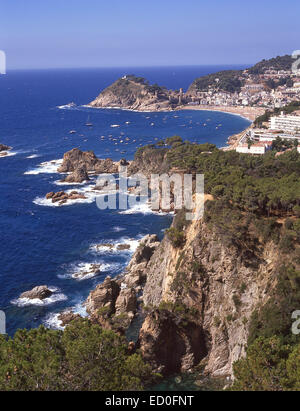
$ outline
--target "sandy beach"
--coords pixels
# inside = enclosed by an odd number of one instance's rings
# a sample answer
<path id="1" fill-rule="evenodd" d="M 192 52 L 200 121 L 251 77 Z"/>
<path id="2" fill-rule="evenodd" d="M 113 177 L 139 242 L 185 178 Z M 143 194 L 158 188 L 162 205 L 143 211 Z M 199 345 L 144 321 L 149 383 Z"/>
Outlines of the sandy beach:
<path id="1" fill-rule="evenodd" d="M 206 106 L 200 105 L 194 106 L 184 105 L 186 106 L 181 106 L 176 109 L 181 110 L 190 110 L 213 111 L 218 111 L 233 114 L 238 115 L 247 119 L 252 122 L 259 116 L 265 113 L 265 108 L 255 107 L 233 106 Z"/>

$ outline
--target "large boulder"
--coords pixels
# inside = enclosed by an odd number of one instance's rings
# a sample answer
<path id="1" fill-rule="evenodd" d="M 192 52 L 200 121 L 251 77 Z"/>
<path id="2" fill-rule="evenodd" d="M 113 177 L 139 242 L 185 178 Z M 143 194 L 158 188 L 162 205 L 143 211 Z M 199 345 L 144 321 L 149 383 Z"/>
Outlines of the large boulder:
<path id="1" fill-rule="evenodd" d="M 79 319 L 82 317 L 78 314 L 73 313 L 75 312 L 69 311 L 63 311 L 63 312 L 59 314 L 58 319 L 61 322 L 61 326 L 64 327 L 68 325 L 68 324 L 74 320 Z"/>
<path id="2" fill-rule="evenodd" d="M 84 163 L 80 163 L 78 167 L 69 175 L 64 179 L 63 178 L 62 182 L 73 183 L 81 183 L 85 181 L 89 181 L 89 178 L 86 165 Z"/>
<path id="3" fill-rule="evenodd" d="M 104 174 L 108 173 L 109 174 L 113 174 L 118 173 L 119 169 L 118 168 L 118 163 L 114 162 L 111 158 L 109 158 L 102 160 L 98 160 L 97 164 L 95 166 L 95 173 L 98 174 Z"/>
<path id="4" fill-rule="evenodd" d="M 119 295 L 115 303 L 116 315 L 119 315 L 123 313 L 130 313 L 134 314 L 136 312 L 137 306 L 137 299 L 135 290 L 132 287 L 131 289 L 127 288 L 121 290 Z"/>
<path id="5" fill-rule="evenodd" d="M 33 290 L 27 291 L 25 292 L 20 295 L 20 298 L 37 299 L 43 300 L 44 299 L 49 297 L 54 293 L 45 285 L 41 285 L 43 286 L 37 286 L 32 289 Z"/>
<path id="6" fill-rule="evenodd" d="M 97 286 L 96 289 L 91 292 L 88 297 L 84 304 L 88 313 L 93 316 L 94 315 L 98 315 L 99 313 L 112 314 L 115 312 L 115 304 L 120 292 L 120 287 L 118 283 L 114 280 L 109 277 L 106 277 L 105 281 Z"/>
<path id="7" fill-rule="evenodd" d="M 0 143 L 0 152 L 3 151 L 7 151 L 11 149 L 12 148 L 8 146 Z"/>
<path id="8" fill-rule="evenodd" d="M 70 151 L 64 154 L 63 161 L 62 165 L 56 170 L 60 173 L 73 172 L 82 164 L 86 165 L 86 171 L 93 171 L 98 161 L 99 161 L 93 151 L 84 152 L 78 149 L 79 148 L 75 148 Z"/>
<path id="9" fill-rule="evenodd" d="M 84 172 L 81 167 L 85 166 L 87 172 L 93 172 L 97 174 L 106 173 L 118 173 L 118 164 L 111 159 L 110 158 L 102 160 L 97 158 L 93 151 L 88 151 L 84 152 L 78 149 L 79 148 L 75 148 L 70 151 L 64 154 L 62 165 L 56 170 L 60 173 L 65 173 L 69 172 L 72 173 L 76 172 L 76 176 L 67 176 L 71 179 L 65 181 L 73 182 L 72 179 L 77 179 L 79 173 L 78 169 L 81 169 L 80 176 L 84 177 Z"/>

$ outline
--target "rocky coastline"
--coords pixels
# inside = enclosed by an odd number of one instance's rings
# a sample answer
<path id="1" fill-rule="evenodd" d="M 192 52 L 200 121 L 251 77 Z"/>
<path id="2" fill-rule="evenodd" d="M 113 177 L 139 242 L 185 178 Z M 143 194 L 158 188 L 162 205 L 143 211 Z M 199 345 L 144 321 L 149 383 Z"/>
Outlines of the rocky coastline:
<path id="1" fill-rule="evenodd" d="M 204 219 L 191 222 L 186 221 L 183 210 L 176 213 L 171 226 L 165 233 L 161 242 L 156 235 L 148 235 L 142 239 L 124 272 L 115 278 L 108 277 L 91 292 L 84 304 L 89 319 L 104 328 L 113 330 L 122 335 L 127 334 L 134 320 L 140 319 L 141 324 L 136 341 L 129 341 L 131 351 L 139 350 L 155 372 L 158 372 L 165 376 L 200 370 L 202 376 L 233 378 L 233 364 L 245 356 L 249 330 L 248 325 L 255 310 L 261 305 L 265 304 L 275 283 L 275 272 L 280 256 L 276 251 L 272 240 L 261 243 L 259 247 L 247 248 L 242 252 L 232 244 L 226 242 L 220 233 Z M 148 174 L 154 172 L 169 172 L 165 150 L 158 151 L 155 158 L 151 149 L 146 147 L 130 164 L 124 159 L 117 163 L 110 160 L 100 160 L 91 152 L 83 152 L 75 148 L 64 155 L 64 159 L 59 171 L 73 177 L 79 168 L 78 180 L 84 179 L 104 168 L 108 171 L 115 170 L 121 165 L 129 165 L 129 173 L 142 172 Z M 47 199 L 62 204 L 70 199 L 81 195 L 75 191 L 68 194 L 62 191 L 57 193 L 47 193 Z M 78 317 L 73 311 L 65 311 L 58 316 L 62 328 Z M 100 267 L 92 267 L 83 273 L 78 273 L 77 279 L 102 272 Z M 34 297 L 26 296 L 26 298 L 45 298 L 43 293 L 32 292 Z M 128 245 L 122 244 L 115 250 L 128 249 Z M 114 244 L 98 244 L 102 247 L 113 248 Z M 206 202 L 214 199 L 211 195 L 206 195 Z M 47 293 L 44 285 L 42 291 Z"/>

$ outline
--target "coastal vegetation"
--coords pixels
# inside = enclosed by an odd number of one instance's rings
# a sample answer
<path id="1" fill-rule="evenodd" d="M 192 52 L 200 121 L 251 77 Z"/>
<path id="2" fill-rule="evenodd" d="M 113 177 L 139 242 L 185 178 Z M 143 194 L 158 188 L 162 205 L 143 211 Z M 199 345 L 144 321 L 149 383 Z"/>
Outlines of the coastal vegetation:
<path id="1" fill-rule="evenodd" d="M 273 68 L 276 70 L 282 70 L 286 71 L 290 70 L 295 60 L 293 59 L 291 55 L 287 55 L 283 56 L 277 56 L 276 58 L 272 58 L 268 60 L 264 59 L 260 62 L 256 64 L 252 67 L 248 69 L 249 74 L 264 74 L 265 71 L 269 69 Z"/>
<path id="2" fill-rule="evenodd" d="M 264 303 L 258 304 L 249 318 L 239 318 L 243 311 L 244 302 L 242 297 L 248 288 L 248 282 L 237 277 L 237 284 L 232 297 L 235 312 L 227 312 L 226 323 L 215 315 L 213 325 L 221 331 L 241 321 L 241 326 L 248 329 L 247 355 L 234 364 L 233 370 L 235 378 L 232 390 L 291 390 L 300 388 L 299 365 L 297 359 L 299 355 L 300 337 L 291 333 L 292 314 L 298 307 L 300 298 L 300 155 L 292 144 L 291 150 L 279 156 L 275 154 L 283 148 L 280 140 L 275 140 L 272 150 L 265 155 L 255 157 L 237 153 L 233 151 L 222 151 L 212 144 L 192 144 L 180 140 L 175 136 L 163 144 L 139 149 L 138 157 L 147 163 L 146 158 L 160 158 L 163 165 L 169 172 L 178 170 L 194 174 L 202 172 L 205 176 L 205 193 L 212 195 L 212 200 L 206 203 L 203 222 L 210 233 L 209 237 L 216 241 L 228 250 L 234 250 L 245 266 L 256 272 L 262 261 L 262 250 L 271 244 L 274 255 L 272 270 L 274 274 L 269 278 L 266 288 L 268 297 Z M 170 290 L 176 305 L 184 304 L 186 296 L 191 295 L 193 300 L 200 287 L 203 291 L 209 280 L 207 268 L 195 257 L 188 257 L 186 245 L 187 225 L 179 212 L 175 217 L 172 226 L 166 233 L 167 239 L 179 253 L 172 279 Z M 174 309 L 164 303 L 160 306 L 174 313 Z M 200 240 L 200 247 L 204 247 L 205 239 Z M 292 110 L 298 103 L 287 108 Z"/>
<path id="3" fill-rule="evenodd" d="M 146 365 L 138 353 L 130 353 L 125 338 L 109 330 L 105 330 L 85 319 L 74 320 L 64 331 L 56 331 L 47 329 L 41 326 L 37 329 L 25 330 L 18 330 L 13 338 L 0 336 L 0 391 L 7 391 L 96 391 L 143 390 L 147 384 L 154 382 L 156 376 L 152 372 L 150 366 Z"/>
<path id="4" fill-rule="evenodd" d="M 240 70 L 226 70 L 222 71 L 198 78 L 192 83 L 190 89 L 195 89 L 198 91 L 208 91 L 208 89 L 213 88 L 218 90 L 232 93 L 241 91 L 241 87 L 244 85 L 245 81 L 242 77 L 243 72 Z"/>
<path id="5" fill-rule="evenodd" d="M 300 155 L 295 149 L 276 158 L 276 149 L 263 156 L 255 157 L 233 151 L 225 151 L 217 149 L 215 145 L 209 143 L 203 144 L 193 144 L 187 142 L 173 145 L 168 149 L 153 145 L 141 148 L 137 151 L 136 160 L 144 156 L 153 159 L 160 158 L 162 163 L 169 169 L 179 169 L 191 173 L 205 174 L 205 193 L 213 195 L 217 199 L 230 203 L 239 210 L 266 216 L 293 215 L 293 208 L 300 205 L 299 193 L 300 189 Z"/>
<path id="6" fill-rule="evenodd" d="M 209 354 L 210 346 L 206 339 L 212 331 L 222 333 L 222 343 L 228 344 L 229 334 L 238 323 L 248 331 L 246 356 L 234 364 L 233 370 L 235 378 L 232 390 L 276 390 L 299 389 L 300 383 L 298 358 L 300 345 L 299 336 L 291 334 L 291 313 L 298 308 L 300 293 L 300 155 L 294 147 L 280 156 L 276 155 L 282 144 L 276 139 L 272 150 L 263 156 L 250 156 L 232 151 L 219 150 L 213 143 L 191 144 L 177 135 L 139 149 L 128 169 L 132 171 L 167 173 L 178 172 L 205 175 L 205 194 L 210 194 L 201 225 L 193 226 L 195 237 L 191 239 L 188 229 L 192 223 L 186 220 L 186 210 L 178 211 L 161 244 L 154 238 L 155 248 L 139 246 L 134 262 L 139 271 L 136 284 L 142 284 L 140 277 L 151 279 L 144 289 L 144 302 L 149 308 L 136 345 L 130 345 L 119 331 L 128 316 L 121 312 L 116 314 L 114 321 L 109 321 L 119 305 L 115 302 L 121 293 L 118 285 L 118 295 L 114 295 L 111 278 L 97 287 L 95 299 L 90 298 L 90 302 L 103 300 L 92 319 L 74 319 L 62 332 L 41 328 L 29 330 L 18 330 L 13 338 L 0 336 L 0 390 L 59 390 L 110 391 L 147 389 L 159 376 L 161 365 L 164 375 L 180 371 L 184 360 L 186 369 L 196 366 Z M 244 311 L 244 298 L 250 287 L 248 282 L 261 281 L 255 276 L 266 264 L 266 258 L 261 254 L 265 247 L 271 247 L 269 254 L 274 252 L 270 277 L 265 279 L 267 299 L 258 304 L 248 313 Z M 225 281 L 231 287 L 226 310 L 214 313 L 205 332 L 202 321 L 205 314 L 205 301 L 210 299 L 209 291 L 216 297 L 224 282 L 224 264 L 229 264 L 225 275 L 233 277 L 232 283 Z M 161 295 L 164 276 L 170 276 L 169 300 Z M 168 343 L 175 347 L 176 355 L 168 357 Z M 127 305 L 129 295 L 124 290 L 120 301 Z M 136 298 L 130 308 L 133 313 L 136 308 Z M 134 270 L 126 276 L 134 280 Z M 88 161 L 97 162 L 90 153 Z M 107 298 L 112 298 L 111 306 L 107 306 Z M 175 258 L 169 272 L 170 258 Z M 100 319 L 109 330 L 101 327 Z M 184 357 L 185 350 L 190 353 Z"/>

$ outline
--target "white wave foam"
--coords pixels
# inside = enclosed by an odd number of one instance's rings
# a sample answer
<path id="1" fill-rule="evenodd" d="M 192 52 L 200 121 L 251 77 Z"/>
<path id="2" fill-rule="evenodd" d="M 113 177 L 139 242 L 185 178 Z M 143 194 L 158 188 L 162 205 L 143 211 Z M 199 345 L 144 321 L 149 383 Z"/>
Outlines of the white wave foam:
<path id="1" fill-rule="evenodd" d="M 136 250 L 142 237 L 142 236 L 137 237 L 139 238 L 134 239 L 126 237 L 121 238 L 117 241 L 113 240 L 109 240 L 105 242 L 96 244 L 92 244 L 89 249 L 92 253 L 99 254 L 123 253 L 128 254 L 133 254 Z M 128 245 L 129 247 L 130 248 L 120 249 L 118 247 L 124 245 Z"/>
<path id="2" fill-rule="evenodd" d="M 67 202 L 63 204 L 58 204 L 61 202 L 52 203 L 52 199 L 47 199 L 44 197 L 36 197 L 33 201 L 34 204 L 42 206 L 49 206 L 53 207 L 68 206 L 76 204 L 82 204 L 87 203 L 85 204 L 93 203 L 97 197 L 107 195 L 104 190 L 100 192 L 92 189 L 96 186 L 94 182 L 93 184 L 83 185 L 83 187 L 77 190 L 78 194 L 81 194 L 85 196 L 85 198 L 71 199 L 67 200 Z M 68 195 L 75 189 L 70 189 L 65 191 Z M 111 191 L 109 193 L 113 195 L 114 191 Z"/>
<path id="3" fill-rule="evenodd" d="M 80 183 L 76 182 L 63 182 L 59 180 L 57 180 L 52 183 L 58 186 L 82 186 L 86 184 L 87 182 L 88 181 L 84 181 Z"/>
<path id="4" fill-rule="evenodd" d="M 119 268 L 119 264 L 115 263 L 116 264 L 109 264 L 102 262 L 97 261 L 92 263 L 86 263 L 72 264 L 67 273 L 58 276 L 59 278 L 64 279 L 74 279 L 80 281 L 90 279 L 100 275 L 108 271 L 114 271 Z"/>
<path id="5" fill-rule="evenodd" d="M 127 230 L 126 229 L 122 227 L 116 226 L 115 227 L 114 226 L 112 230 L 115 232 L 119 232 Z"/>
<path id="6" fill-rule="evenodd" d="M 61 313 L 51 313 L 45 318 L 44 323 L 44 325 L 48 328 L 56 330 L 65 330 L 63 329 L 66 327 L 62 326 L 62 321 L 57 317 L 59 317 Z"/>
<path id="7" fill-rule="evenodd" d="M 57 108 L 62 109 L 70 109 L 75 108 L 77 107 L 75 103 L 70 103 L 68 104 L 57 106 Z"/>
<path id="8" fill-rule="evenodd" d="M 24 173 L 26 175 L 37 175 L 43 173 L 57 173 L 57 168 L 61 165 L 63 160 L 61 159 L 57 159 L 59 160 L 54 160 L 46 162 L 44 162 L 38 165 L 36 168 L 29 170 Z"/>
<path id="9" fill-rule="evenodd" d="M 8 151 L 5 153 L 8 153 L 4 156 L 0 156 L 0 158 L 4 158 L 12 156 L 14 156 L 19 153 L 15 151 Z"/>
<path id="10" fill-rule="evenodd" d="M 45 327 L 57 330 L 64 330 L 65 326 L 62 326 L 62 322 L 59 318 L 61 312 L 57 313 L 52 313 L 48 314 L 43 322 L 44 322 Z M 64 310 L 64 312 L 70 311 L 74 313 L 74 314 L 78 314 L 82 317 L 84 318 L 88 316 L 88 314 L 85 307 L 83 306 L 83 302 L 79 302 L 74 306 Z"/>
<path id="11" fill-rule="evenodd" d="M 28 159 L 32 159 L 37 158 L 41 155 L 36 154 L 32 154 L 32 155 L 25 157 Z"/>

